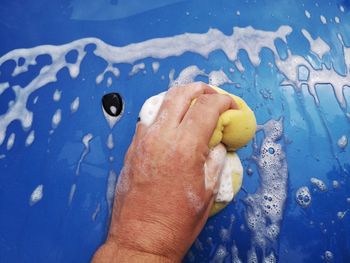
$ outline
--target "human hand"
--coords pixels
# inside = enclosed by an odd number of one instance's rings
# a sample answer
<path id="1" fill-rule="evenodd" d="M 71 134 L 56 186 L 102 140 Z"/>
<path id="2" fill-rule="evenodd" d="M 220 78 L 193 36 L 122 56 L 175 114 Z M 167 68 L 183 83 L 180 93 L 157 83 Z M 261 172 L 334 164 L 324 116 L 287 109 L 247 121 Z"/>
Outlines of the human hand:
<path id="1" fill-rule="evenodd" d="M 118 181 L 111 225 L 106 243 L 99 249 L 94 258 L 94 262 L 179 262 L 183 257 L 203 227 L 207 219 L 214 200 L 218 177 L 223 166 L 226 153 L 225 147 L 221 144 L 209 151 L 208 144 L 221 113 L 231 108 L 237 108 L 231 96 L 219 94 L 204 83 L 194 83 L 185 86 L 172 88 L 168 91 L 154 123 L 149 126 L 138 123 L 135 135 L 126 155 L 125 162 Z M 205 182 L 205 173 L 209 179 Z M 195 98 L 196 102 L 190 106 Z"/>

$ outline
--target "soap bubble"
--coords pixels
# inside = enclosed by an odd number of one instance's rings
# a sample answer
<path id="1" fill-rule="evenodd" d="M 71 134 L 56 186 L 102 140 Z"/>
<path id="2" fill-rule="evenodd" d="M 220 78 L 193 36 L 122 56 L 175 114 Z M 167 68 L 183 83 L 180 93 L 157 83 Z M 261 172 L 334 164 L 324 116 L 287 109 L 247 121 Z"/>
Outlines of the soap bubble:
<path id="1" fill-rule="evenodd" d="M 325 251 L 324 256 L 324 260 L 327 262 L 332 262 L 333 260 L 333 253 L 330 251 Z"/>
<path id="2" fill-rule="evenodd" d="M 299 188 L 296 193 L 296 200 L 299 205 L 305 208 L 309 206 L 311 203 L 311 195 L 308 187 L 304 186 L 304 187 Z"/>
<path id="3" fill-rule="evenodd" d="M 312 177 L 310 180 L 310 182 L 314 185 L 321 191 L 326 191 L 327 189 L 327 187 L 323 181 L 319 179 Z"/>
<path id="4" fill-rule="evenodd" d="M 272 147 L 271 146 L 268 150 L 268 151 L 270 154 L 274 154 L 275 153 L 275 149 Z"/>

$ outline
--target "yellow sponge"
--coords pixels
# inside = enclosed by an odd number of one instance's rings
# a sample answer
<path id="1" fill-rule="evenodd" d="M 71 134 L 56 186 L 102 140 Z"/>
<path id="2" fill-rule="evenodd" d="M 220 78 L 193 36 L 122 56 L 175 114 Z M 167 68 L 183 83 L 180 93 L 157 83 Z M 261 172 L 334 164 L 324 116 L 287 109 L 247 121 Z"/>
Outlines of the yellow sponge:
<path id="1" fill-rule="evenodd" d="M 220 93 L 229 95 L 233 98 L 239 108 L 228 110 L 221 114 L 216 127 L 209 143 L 209 147 L 212 148 L 222 142 L 226 147 L 227 151 L 235 151 L 244 146 L 252 139 L 256 131 L 256 119 L 253 112 L 245 102 L 244 100 L 217 87 L 211 86 L 214 89 Z M 226 159 L 233 164 L 229 171 L 232 176 L 232 181 L 233 195 L 231 201 L 241 188 L 243 176 L 243 169 L 238 156 L 234 153 L 228 152 Z M 210 216 L 214 215 L 226 207 L 229 202 L 224 202 L 216 200 L 210 212 Z M 233 157 L 235 161 L 231 161 Z M 224 174 L 220 175 L 224 177 Z"/>

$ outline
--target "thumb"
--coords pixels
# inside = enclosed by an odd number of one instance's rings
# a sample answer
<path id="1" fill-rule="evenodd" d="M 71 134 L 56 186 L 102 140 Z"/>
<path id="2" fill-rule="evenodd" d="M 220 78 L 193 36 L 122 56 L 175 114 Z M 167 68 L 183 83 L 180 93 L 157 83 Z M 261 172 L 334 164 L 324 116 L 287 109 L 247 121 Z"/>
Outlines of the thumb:
<path id="1" fill-rule="evenodd" d="M 220 143 L 218 145 L 211 149 L 204 165 L 205 185 L 205 187 L 208 193 L 210 199 L 216 194 L 218 189 L 220 178 L 221 173 L 224 166 L 226 154 L 228 154 L 224 145 Z"/>

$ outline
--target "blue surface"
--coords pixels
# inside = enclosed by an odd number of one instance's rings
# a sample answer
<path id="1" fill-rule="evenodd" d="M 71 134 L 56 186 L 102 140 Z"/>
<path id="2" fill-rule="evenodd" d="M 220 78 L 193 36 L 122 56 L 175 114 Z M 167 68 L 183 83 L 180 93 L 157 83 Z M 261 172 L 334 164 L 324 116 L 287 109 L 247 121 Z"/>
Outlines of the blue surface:
<path id="1" fill-rule="evenodd" d="M 283 117 L 284 135 L 280 142 L 284 147 L 288 168 L 288 194 L 283 213 L 280 233 L 275 246 L 267 249 L 275 252 L 279 262 L 323 262 L 325 250 L 334 253 L 331 262 L 350 262 L 350 213 L 339 219 L 336 213 L 350 209 L 349 146 L 340 150 L 336 141 L 343 135 L 350 137 L 349 119 L 346 115 L 350 107 L 341 108 L 330 85 L 319 85 L 316 90 L 320 102 L 318 106 L 304 85 L 301 89 L 281 84 L 285 78 L 275 65 L 275 56 L 269 48 L 262 48 L 260 55 L 261 63 L 257 67 L 251 63 L 246 51 L 240 50 L 238 57 L 246 71 L 240 72 L 221 50 L 212 51 L 207 59 L 191 52 L 159 60 L 144 58 L 138 62 L 146 62 L 146 74 L 128 75 L 133 65 L 127 64 L 117 65 L 121 72 L 119 79 L 113 78 L 113 86 L 107 87 L 106 79 L 100 84 L 96 84 L 96 76 L 104 70 L 107 62 L 93 55 L 94 46 L 89 46 L 87 55 L 82 62 L 79 75 L 75 80 L 70 77 L 67 69 L 59 70 L 57 81 L 33 93 L 28 101 L 27 108 L 35 113 L 31 130 L 35 130 L 35 142 L 29 147 L 24 146 L 29 130 L 24 131 L 17 120 L 8 125 L 5 142 L 0 146 L 0 153 L 7 157 L 0 159 L 0 262 L 88 262 L 96 249 L 103 241 L 107 232 L 109 220 L 109 209 L 106 197 L 109 170 L 120 171 L 125 153 L 132 138 L 138 114 L 144 100 L 150 96 L 167 89 L 169 84 L 168 75 L 173 68 L 177 75 L 185 66 L 196 65 L 207 72 L 222 69 L 236 85 L 224 84 L 223 88 L 243 97 L 254 110 L 259 124 Z M 122 46 L 151 39 L 189 33 L 206 33 L 211 27 L 231 36 L 233 27 L 247 27 L 274 32 L 282 25 L 290 25 L 294 30 L 287 38 L 287 44 L 279 39 L 275 41 L 281 60 L 285 59 L 288 47 L 294 55 L 311 56 L 318 64 L 332 65 L 339 74 L 348 75 L 341 44 L 336 33 L 342 34 L 345 45 L 350 46 L 350 1 L 317 2 L 296 0 L 286 1 L 148 1 L 138 6 L 132 1 L 1 1 L 0 6 L 0 57 L 12 50 L 46 44 L 60 45 L 86 37 L 96 37 L 113 46 Z M 251 176 L 245 175 L 243 186 L 234 203 L 218 215 L 210 219 L 186 258 L 184 262 L 207 262 L 214 259 L 219 247 L 224 247 L 229 254 L 218 261 L 231 262 L 231 246 L 236 243 L 242 261 L 246 262 L 251 243 L 251 234 L 246 223 L 244 198 L 259 186 L 258 170 L 252 158 L 254 150 L 251 144 L 239 151 L 245 170 L 249 167 L 254 171 Z M 116 145 L 112 151 L 106 147 L 107 136 L 111 132 L 101 109 L 101 96 L 112 91 L 120 92 L 125 102 L 125 113 L 112 131 Z M 0 66 L 0 83 L 9 82 L 10 86 L 28 84 L 44 65 L 51 63 L 49 57 L 42 56 L 28 72 L 12 77 L 14 61 L 7 61 Z M 332 48 L 320 61 L 311 51 L 309 43 L 300 31 L 304 27 L 314 39 L 319 36 Z M 299 206 L 295 199 L 296 190 L 302 186 L 308 186 L 312 194 L 312 204 L 306 208 Z M 79 176 L 74 175 L 84 147 L 82 137 L 88 133 L 94 134 L 89 151 L 82 163 Z M 8 102 L 16 98 L 14 92 L 9 88 L 0 95 L 0 121 L 8 109 Z M 32 206 L 29 202 L 32 192 L 41 183 L 44 187 L 43 198 Z M 52 116 L 58 108 L 62 109 L 62 122 L 50 135 Z M 311 177 L 322 179 L 328 187 L 328 192 L 321 192 L 309 182 Z M 78 95 L 80 99 L 80 108 L 74 115 L 69 112 L 70 104 Z M 12 132 L 16 134 L 14 146 L 11 150 L 6 150 L 6 141 Z M 58 103 L 51 99 L 56 88 L 62 91 L 62 98 Z M 161 66 L 157 73 L 152 73 L 152 61 L 159 61 Z M 70 188 L 75 182 L 76 190 L 73 200 L 69 205 Z M 227 228 L 230 233 L 228 240 L 219 235 L 222 228 Z M 346 87 L 343 92 L 346 100 L 350 104 L 350 90 Z M 321 24 L 320 15 L 327 17 L 327 24 Z M 334 179 L 340 183 L 338 189 L 331 186 Z M 305 15 L 305 9 L 312 13 L 309 20 Z M 257 134 L 257 143 L 261 142 L 262 132 Z M 335 15 L 341 19 L 339 24 L 335 22 Z M 230 76 L 229 67 L 236 69 Z M 33 100 L 36 96 L 40 97 L 35 105 Z M 115 158 L 113 162 L 108 161 L 112 154 Z"/>

